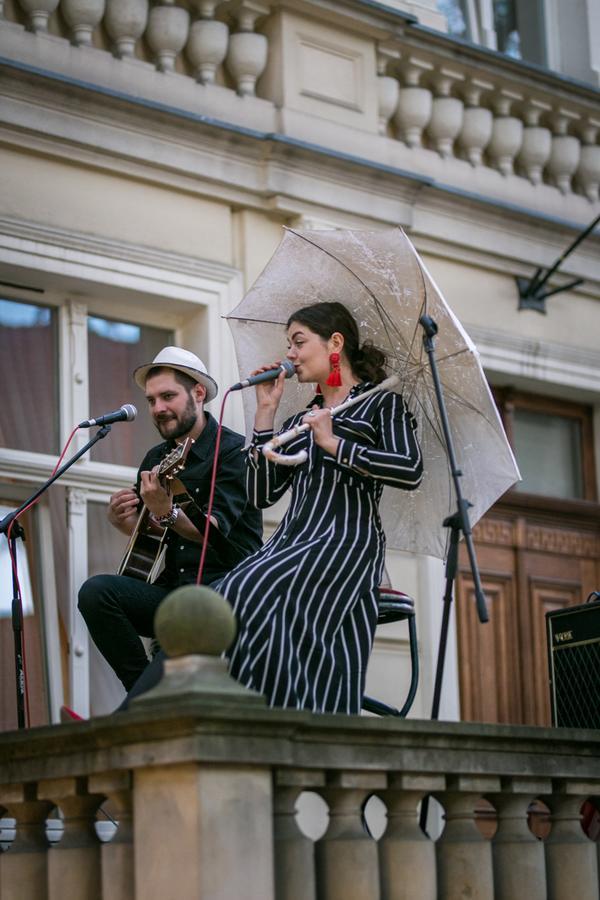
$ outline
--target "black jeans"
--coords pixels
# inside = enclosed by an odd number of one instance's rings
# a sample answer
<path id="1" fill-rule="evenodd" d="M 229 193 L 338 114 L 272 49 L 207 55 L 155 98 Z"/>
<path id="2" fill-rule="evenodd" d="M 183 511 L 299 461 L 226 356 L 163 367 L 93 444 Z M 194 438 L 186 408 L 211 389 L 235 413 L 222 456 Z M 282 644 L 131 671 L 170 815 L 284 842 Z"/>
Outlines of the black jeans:
<path id="1" fill-rule="evenodd" d="M 171 589 L 162 585 L 150 584 L 127 576 L 109 575 L 96 575 L 87 580 L 80 589 L 78 607 L 88 627 L 92 639 L 128 692 L 148 665 L 148 657 L 139 636 L 154 637 L 153 619 L 157 608 Z"/>

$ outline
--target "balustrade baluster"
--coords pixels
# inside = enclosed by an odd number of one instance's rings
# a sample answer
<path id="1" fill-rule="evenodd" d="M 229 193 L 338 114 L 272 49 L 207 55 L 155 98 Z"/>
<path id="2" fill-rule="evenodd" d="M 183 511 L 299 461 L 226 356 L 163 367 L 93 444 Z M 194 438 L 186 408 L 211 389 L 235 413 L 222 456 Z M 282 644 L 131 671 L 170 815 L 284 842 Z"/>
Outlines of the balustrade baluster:
<path id="1" fill-rule="evenodd" d="M 267 63 L 268 43 L 266 36 L 255 32 L 254 30 L 257 19 L 270 11 L 268 5 L 254 0 L 238 0 L 233 5 L 238 23 L 238 29 L 236 33 L 230 35 L 228 51 L 226 59 L 226 65 L 229 72 L 235 80 L 237 92 L 242 96 L 255 94 L 256 81 L 265 69 Z"/>
<path id="2" fill-rule="evenodd" d="M 381 880 L 381 900 L 437 900 L 435 844 L 422 831 L 419 825 L 418 805 L 425 795 L 435 791 L 443 791 L 445 784 L 444 776 L 424 776 L 409 774 L 389 775 L 388 788 L 380 794 L 387 807 L 388 826 L 378 845 Z"/>
<path id="3" fill-rule="evenodd" d="M 556 785 L 553 793 L 544 799 L 551 812 L 551 829 L 549 837 L 544 841 L 547 882 L 547 900 L 598 900 L 599 893 L 598 863 L 596 846 L 585 834 L 581 826 L 581 807 L 587 796 L 597 793 L 597 785 L 574 782 L 564 782 Z"/>
<path id="4" fill-rule="evenodd" d="M 580 142 L 575 136 L 568 134 L 569 123 L 579 119 L 577 114 L 567 110 L 561 110 L 554 117 L 554 133 L 551 151 L 547 166 L 547 170 L 553 183 L 563 194 L 567 194 L 571 189 L 571 180 L 579 165 L 581 148 Z"/>
<path id="5" fill-rule="evenodd" d="M 397 107 L 400 87 L 397 79 L 387 73 L 390 61 L 397 58 L 397 52 L 389 51 L 385 48 L 377 48 L 377 86 L 378 108 L 378 130 L 381 135 L 386 135 L 389 122 Z"/>
<path id="6" fill-rule="evenodd" d="M 275 773 L 274 821 L 275 885 L 276 900 L 316 900 L 315 863 L 314 842 L 302 833 L 297 823 L 296 810 L 296 800 L 303 790 L 321 787 L 325 781 L 323 776 L 311 770 L 280 770 Z"/>
<path id="7" fill-rule="evenodd" d="M 107 0 L 106 11 L 104 22 L 107 31 L 114 43 L 115 53 L 119 58 L 134 57 L 136 42 L 140 39 L 146 27 L 148 19 L 148 0 Z"/>
<path id="8" fill-rule="evenodd" d="M 513 173 L 513 163 L 521 148 L 523 133 L 523 122 L 515 116 L 510 115 L 511 106 L 513 102 L 522 100 L 522 95 L 509 91 L 501 90 L 495 100 L 494 105 L 496 115 L 493 122 L 491 139 L 488 148 L 488 152 L 495 167 L 500 171 L 502 175 L 507 176 Z"/>
<path id="9" fill-rule="evenodd" d="M 188 39 L 190 19 L 188 11 L 182 7 L 175 5 L 175 0 L 164 0 L 159 4 L 151 7 L 145 36 L 154 55 L 156 65 L 159 70 L 165 72 L 174 71 L 176 57 L 183 49 Z"/>
<path id="10" fill-rule="evenodd" d="M 213 18 L 217 0 L 198 0 L 199 18 L 191 24 L 186 53 L 194 68 L 196 80 L 203 84 L 214 84 L 217 67 L 222 64 L 227 53 L 229 31 L 226 24 Z"/>
<path id="11" fill-rule="evenodd" d="M 491 777 L 467 777 L 459 776 L 448 781 L 448 790 L 435 796 L 444 807 L 446 824 L 436 846 L 438 885 L 438 896 L 444 900 L 463 900 L 467 896 L 472 900 L 492 900 L 494 893 L 491 842 L 484 838 L 476 824 L 475 815 L 476 802 L 484 794 L 498 791 L 500 786 L 499 779 Z"/>
<path id="12" fill-rule="evenodd" d="M 600 148 L 597 144 L 597 139 L 600 128 L 600 121 L 591 119 L 587 121 L 581 132 L 582 142 L 579 166 L 576 173 L 576 178 L 578 186 L 583 192 L 590 202 L 595 202 L 599 199 L 600 177 Z"/>
<path id="13" fill-rule="evenodd" d="M 528 103 L 524 112 L 525 125 L 523 133 L 523 138 L 520 152 L 517 158 L 517 164 L 520 170 L 530 181 L 534 185 L 541 183 L 543 176 L 543 170 L 550 156 L 552 141 L 552 136 L 550 130 L 539 125 L 539 121 L 542 114 L 550 109 L 550 104 L 532 100 Z"/>
<path id="14" fill-rule="evenodd" d="M 63 835 L 60 841 L 49 849 L 47 858 L 48 870 L 48 900 L 101 900 L 100 844 L 95 829 L 95 815 L 104 795 L 88 793 L 86 777 L 51 779 L 41 781 L 38 786 L 38 798 L 49 800 L 60 809 L 63 815 Z"/>
<path id="15" fill-rule="evenodd" d="M 21 6 L 27 15 L 30 30 L 36 33 L 44 33 L 48 31 L 48 21 L 51 14 L 55 11 L 58 6 L 59 0 L 18 0 Z"/>
<path id="16" fill-rule="evenodd" d="M 134 896 L 134 873 L 132 811 L 132 780 L 130 772 L 112 772 L 99 775 L 89 776 L 88 787 L 90 791 L 105 796 L 111 812 L 117 823 L 116 833 L 110 841 L 101 844 L 101 876 L 103 900 L 131 900 Z"/>
<path id="17" fill-rule="evenodd" d="M 47 801 L 38 799 L 35 784 L 4 786 L 0 789 L 0 807 L 4 809 L 7 816 L 15 819 L 15 837 L 8 851 L 0 854 L 0 889 L 2 900 L 47 900 L 47 864 L 48 842 L 46 836 L 46 818 L 53 805 Z"/>
<path id="18" fill-rule="evenodd" d="M 432 69 L 432 64 L 423 61 L 411 59 L 410 63 L 403 68 L 405 86 L 400 88 L 397 107 L 394 117 L 394 122 L 398 135 L 409 147 L 413 148 L 421 146 L 422 140 L 422 134 L 430 119 L 433 105 L 432 92 L 428 88 L 419 86 L 419 82 L 423 73 Z"/>
<path id="19" fill-rule="evenodd" d="M 436 94 L 433 100 L 431 117 L 427 129 L 427 133 L 435 148 L 442 158 L 450 158 L 453 154 L 454 141 L 460 132 L 463 122 L 463 101 L 450 95 L 452 85 L 465 77 L 457 72 L 441 68 L 434 78 L 434 82 Z"/>
<path id="20" fill-rule="evenodd" d="M 481 94 L 485 91 L 491 91 L 493 87 L 491 83 L 472 78 L 464 91 L 465 105 L 463 116 L 463 122 L 461 130 L 458 136 L 458 143 L 467 159 L 474 167 L 482 164 L 483 152 L 491 139 L 493 122 L 493 117 L 490 110 L 480 105 Z"/>
<path id="21" fill-rule="evenodd" d="M 550 786 L 547 782 L 513 778 L 502 784 L 502 793 L 487 795 L 497 811 L 498 821 L 497 830 L 492 840 L 492 851 L 494 871 L 494 900 L 546 900 L 546 881 L 543 843 L 535 838 L 528 826 L 527 816 L 529 804 L 537 795 L 547 792 Z"/>
<path id="22" fill-rule="evenodd" d="M 73 44 L 84 46 L 91 44 L 93 29 L 100 23 L 105 12 L 106 0 L 61 0 L 61 12 L 70 28 Z"/>
<path id="23" fill-rule="evenodd" d="M 384 789 L 386 785 L 385 773 L 376 773 L 347 771 L 328 775 L 325 788 L 321 789 L 320 793 L 328 804 L 330 817 L 329 826 L 324 836 L 316 844 L 315 850 L 318 896 L 327 900 L 380 900 L 377 844 L 367 832 L 363 823 L 362 808 L 369 794 Z"/>

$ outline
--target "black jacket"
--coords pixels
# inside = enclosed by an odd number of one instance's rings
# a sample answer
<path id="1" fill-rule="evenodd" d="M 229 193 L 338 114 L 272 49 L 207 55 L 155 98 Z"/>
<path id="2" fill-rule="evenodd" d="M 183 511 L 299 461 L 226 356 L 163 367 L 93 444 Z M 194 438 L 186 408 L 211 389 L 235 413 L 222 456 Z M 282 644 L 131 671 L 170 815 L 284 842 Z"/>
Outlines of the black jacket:
<path id="1" fill-rule="evenodd" d="M 213 539 L 209 541 L 202 582 L 208 584 L 220 578 L 239 562 L 258 549 L 262 542 L 262 514 L 248 502 L 245 487 L 245 474 L 244 437 L 223 426 L 221 436 L 214 502 L 212 514 L 219 524 L 219 530 L 211 528 Z M 177 476 L 194 502 L 185 508 L 185 512 L 200 532 L 204 533 L 205 514 L 208 504 L 213 457 L 218 422 L 206 412 L 206 426 L 188 454 L 185 467 Z M 197 573 L 202 545 L 183 538 L 170 528 L 166 537 L 167 548 L 164 570 L 157 582 L 172 587 L 195 582 Z M 143 460 L 138 471 L 138 491 L 140 483 L 140 472 L 150 470 L 161 461 L 175 445 L 173 441 L 166 441 L 150 449 Z"/>

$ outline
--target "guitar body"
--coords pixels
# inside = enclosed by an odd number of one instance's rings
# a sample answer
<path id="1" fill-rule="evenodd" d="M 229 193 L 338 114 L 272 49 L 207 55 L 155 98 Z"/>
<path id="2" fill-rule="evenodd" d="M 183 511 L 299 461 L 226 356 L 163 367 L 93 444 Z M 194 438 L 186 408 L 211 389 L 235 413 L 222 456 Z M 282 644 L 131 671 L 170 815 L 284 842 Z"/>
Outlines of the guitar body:
<path id="1" fill-rule="evenodd" d="M 161 527 L 152 522 L 148 509 L 144 507 L 140 515 L 135 529 L 129 542 L 122 560 L 117 570 L 117 574 L 139 579 L 152 584 L 159 573 L 166 548 L 165 541 L 167 529 Z"/>
<path id="2" fill-rule="evenodd" d="M 154 522 L 147 507 L 143 506 L 121 562 L 117 570 L 117 574 L 135 578 L 152 584 L 161 570 L 166 547 L 165 539 L 168 529 L 161 527 Z M 185 442 L 177 447 L 162 460 L 157 473 L 160 481 L 167 489 L 175 475 L 184 468 L 187 456 L 193 442 L 191 438 L 187 438 Z"/>

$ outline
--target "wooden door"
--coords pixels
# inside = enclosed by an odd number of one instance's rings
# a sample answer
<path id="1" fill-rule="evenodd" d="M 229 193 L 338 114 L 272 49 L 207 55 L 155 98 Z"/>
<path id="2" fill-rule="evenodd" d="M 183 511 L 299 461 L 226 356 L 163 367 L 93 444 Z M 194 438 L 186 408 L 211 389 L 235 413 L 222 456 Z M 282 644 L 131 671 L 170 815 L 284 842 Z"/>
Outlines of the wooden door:
<path id="1" fill-rule="evenodd" d="M 474 529 L 474 541 L 489 612 L 489 622 L 483 625 L 478 621 L 474 599 L 472 579 L 464 546 L 461 550 L 456 592 L 461 714 L 464 720 L 521 724 L 549 725 L 551 721 L 549 696 L 545 614 L 552 610 L 583 603 L 591 592 L 600 588 L 600 506 L 597 502 L 589 426 L 590 412 L 579 406 L 541 399 L 537 406 L 547 415 L 557 413 L 581 418 L 583 432 L 581 467 L 582 498 L 576 500 L 510 491 Z M 527 409 L 535 408 L 535 399 L 528 396 L 523 401 Z M 520 398 L 512 395 L 513 408 Z M 509 417 L 506 431 L 511 434 Z"/>

